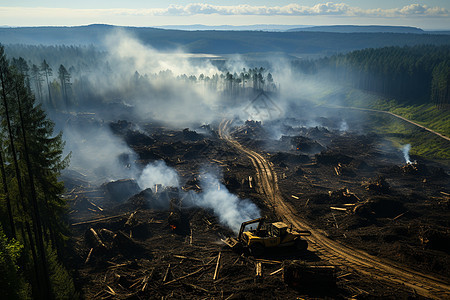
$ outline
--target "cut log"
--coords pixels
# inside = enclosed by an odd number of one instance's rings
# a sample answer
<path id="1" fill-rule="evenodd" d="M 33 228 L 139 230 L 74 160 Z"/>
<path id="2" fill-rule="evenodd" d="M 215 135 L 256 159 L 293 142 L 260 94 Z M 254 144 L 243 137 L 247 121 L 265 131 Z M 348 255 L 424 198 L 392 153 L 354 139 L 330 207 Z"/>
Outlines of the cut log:
<path id="1" fill-rule="evenodd" d="M 394 221 L 400 218 L 405 215 L 408 211 L 405 212 L 400 214 L 393 218 L 392 221 Z"/>
<path id="2" fill-rule="evenodd" d="M 179 255 L 172 255 L 177 258 L 184 259 L 199 261 L 203 263 L 203 260 L 201 259 L 190 257 Z"/>
<path id="3" fill-rule="evenodd" d="M 335 266 L 311 265 L 294 262 L 283 267 L 283 281 L 290 286 L 295 287 L 300 287 L 310 289 L 316 289 L 331 288 L 336 285 Z"/>
<path id="4" fill-rule="evenodd" d="M 262 259 L 256 259 L 257 262 L 269 264 L 280 264 L 283 262 L 279 261 L 272 260 Z"/>
<path id="5" fill-rule="evenodd" d="M 207 293 L 211 293 L 209 291 L 203 288 L 193 284 L 185 284 L 193 288 L 194 289 L 202 291 Z"/>
<path id="6" fill-rule="evenodd" d="M 91 255 L 93 251 L 93 248 L 91 248 L 85 261 L 85 265 L 86 264 L 89 262 Z"/>
<path id="7" fill-rule="evenodd" d="M 221 253 L 220 251 L 217 259 L 217 261 L 216 266 L 213 278 L 213 280 L 217 280 L 218 279 L 220 264 Z"/>
<path id="8" fill-rule="evenodd" d="M 275 275 L 283 271 L 283 268 L 281 268 L 269 274 L 269 276 Z"/>
<path id="9" fill-rule="evenodd" d="M 91 227 L 87 233 L 87 239 L 93 246 L 93 248 L 100 248 L 98 249 L 106 250 L 107 248 L 106 246 L 100 238 L 96 231 L 92 228 Z"/>
<path id="10" fill-rule="evenodd" d="M 347 211 L 347 209 L 346 208 L 336 207 L 330 207 L 330 209 L 334 210 L 343 211 Z"/>
<path id="11" fill-rule="evenodd" d="M 203 267 L 201 268 L 196 271 L 189 274 L 185 275 L 173 280 L 169 281 L 163 284 L 166 285 L 167 285 L 178 281 L 183 279 L 194 275 L 202 271 L 203 271 L 204 268 Z"/>
<path id="12" fill-rule="evenodd" d="M 166 270 L 165 274 L 163 278 L 163 282 L 166 282 L 169 276 L 171 265 L 172 264 L 168 264 L 168 266 Z"/>
<path id="13" fill-rule="evenodd" d="M 123 214 L 121 214 L 119 215 L 113 216 L 102 218 L 91 220 L 75 223 L 71 224 L 71 226 L 74 226 L 86 224 L 90 224 L 104 221 L 120 217 L 127 215 L 127 213 Z"/>
<path id="14" fill-rule="evenodd" d="M 256 277 L 262 277 L 262 264 L 261 262 L 257 262 L 256 265 Z"/>
<path id="15" fill-rule="evenodd" d="M 135 221 L 134 217 L 137 211 L 133 211 L 135 212 L 131 213 L 127 220 L 125 224 L 127 226 L 131 226 L 133 225 Z"/>
<path id="16" fill-rule="evenodd" d="M 102 208 L 91 201 L 90 200 L 86 200 L 93 206 L 96 207 L 99 211 L 103 211 L 103 208 Z"/>

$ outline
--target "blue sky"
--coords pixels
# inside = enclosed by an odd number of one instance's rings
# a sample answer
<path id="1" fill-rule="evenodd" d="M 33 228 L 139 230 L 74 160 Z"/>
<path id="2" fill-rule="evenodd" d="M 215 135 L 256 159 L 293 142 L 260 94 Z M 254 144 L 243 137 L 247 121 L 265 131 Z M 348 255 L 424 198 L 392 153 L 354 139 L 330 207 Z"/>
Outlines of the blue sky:
<path id="1" fill-rule="evenodd" d="M 169 1 L 155 1 L 133 0 L 124 1 L 112 0 L 43 1 L 29 0 L 0 0 L 0 25 L 21 26 L 63 25 L 68 26 L 102 23 L 118 25 L 139 26 L 186 25 L 198 24 L 209 25 L 242 25 L 265 24 L 296 25 L 330 25 L 343 24 L 366 25 L 396 25 L 420 27 L 426 29 L 450 29 L 450 0 L 425 0 L 419 1 L 397 0 L 344 0 L 329 1 L 305 0 L 301 1 L 285 0 L 271 1 L 265 0 L 255 1 L 219 0 L 202 2 L 185 0 Z"/>

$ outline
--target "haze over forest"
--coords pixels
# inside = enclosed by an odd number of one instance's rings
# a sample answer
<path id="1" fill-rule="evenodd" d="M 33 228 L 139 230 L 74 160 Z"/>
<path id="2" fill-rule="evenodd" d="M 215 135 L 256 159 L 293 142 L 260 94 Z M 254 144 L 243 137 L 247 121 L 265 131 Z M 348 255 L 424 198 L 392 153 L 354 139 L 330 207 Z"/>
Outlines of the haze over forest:
<path id="1" fill-rule="evenodd" d="M 222 251 L 217 240 L 238 233 L 243 222 L 263 216 L 309 222 L 353 249 L 362 249 L 388 259 L 392 249 L 408 267 L 436 259 L 423 272 L 450 274 L 447 248 L 424 240 L 450 241 L 444 205 L 448 206 L 450 155 L 450 48 L 449 3 L 437 0 L 416 4 L 401 0 L 398 6 L 381 0 L 378 8 L 368 1 L 347 1 L 340 3 L 308 1 L 301 5 L 281 1 L 276 7 L 270 1 L 241 3 L 193 4 L 185 1 L 169 6 L 162 2 L 146 9 L 136 0 L 124 9 L 118 1 L 81 2 L 57 8 L 45 0 L 40 7 L 0 4 L 0 17 L 5 26 L 0 27 L 0 218 L 0 288 L 11 299 L 87 298 L 97 296 L 133 295 L 139 297 L 201 294 L 219 298 L 216 286 L 229 284 L 228 280 L 184 283 L 185 278 L 206 272 L 211 264 L 188 251 L 195 245 L 205 257 L 217 257 L 217 272 Z M 243 258 L 230 250 L 225 252 L 230 281 L 241 273 L 257 255 L 248 247 Z M 266 298 L 271 284 L 239 290 L 228 285 L 220 297 L 249 296 L 248 290 Z M 355 279 L 357 288 L 332 288 L 329 297 L 345 297 L 368 283 Z M 276 291 L 278 298 L 299 296 L 299 290 L 286 286 Z M 314 251 L 290 258 L 331 262 Z M 285 201 L 303 214 L 301 219 L 289 210 L 280 213 L 280 202 Z M 386 230 L 369 236 L 359 237 L 366 230 Z M 374 287 L 372 295 L 380 295 L 382 288 Z M 397 282 L 406 282 L 400 270 Z M 202 263 L 197 272 L 191 263 Z M 364 266 L 348 266 L 366 272 Z M 175 265 L 174 257 L 184 262 Z"/>

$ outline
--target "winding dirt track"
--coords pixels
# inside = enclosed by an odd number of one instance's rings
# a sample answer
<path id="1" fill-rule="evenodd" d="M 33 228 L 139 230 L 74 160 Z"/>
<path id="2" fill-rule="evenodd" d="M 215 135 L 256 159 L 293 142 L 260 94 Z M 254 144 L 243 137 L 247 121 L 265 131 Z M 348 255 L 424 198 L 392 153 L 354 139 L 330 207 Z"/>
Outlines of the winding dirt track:
<path id="1" fill-rule="evenodd" d="M 225 120 L 221 122 L 219 129 L 219 136 L 226 141 L 233 147 L 248 156 L 256 170 L 260 192 L 265 195 L 267 204 L 274 209 L 277 215 L 300 230 L 310 230 L 312 234 L 307 238 L 309 245 L 309 250 L 312 251 L 322 259 L 335 265 L 348 267 L 360 273 L 376 279 L 402 284 L 411 288 L 418 294 L 422 296 L 434 299 L 450 299 L 450 286 L 447 281 L 439 279 L 429 275 L 414 271 L 393 262 L 382 259 L 371 255 L 361 250 L 354 249 L 339 242 L 329 239 L 324 232 L 313 228 L 306 224 L 294 207 L 284 201 L 278 188 L 277 176 L 272 167 L 261 154 L 244 147 L 231 137 L 229 130 L 230 130 L 231 120 Z"/>
<path id="2" fill-rule="evenodd" d="M 448 137 L 435 131 L 417 123 L 399 115 L 388 111 L 364 108 L 353 107 L 333 106 L 327 106 L 327 107 L 343 109 L 349 109 L 363 111 L 373 112 L 385 114 L 390 115 L 397 118 L 402 120 L 422 129 L 427 131 L 444 139 L 448 141 L 450 141 L 450 137 Z"/>

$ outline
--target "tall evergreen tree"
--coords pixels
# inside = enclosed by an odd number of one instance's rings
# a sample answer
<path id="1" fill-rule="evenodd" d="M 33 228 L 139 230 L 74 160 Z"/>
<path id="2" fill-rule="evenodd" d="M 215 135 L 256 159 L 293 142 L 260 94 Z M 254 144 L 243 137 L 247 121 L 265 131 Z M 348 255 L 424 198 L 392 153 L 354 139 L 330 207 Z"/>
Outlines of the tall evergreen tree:
<path id="1" fill-rule="evenodd" d="M 19 196 L 10 199 L 19 199 L 13 220 L 18 219 L 25 225 L 27 234 L 21 231 L 20 240 L 24 242 L 26 249 L 28 244 L 33 257 L 32 264 L 36 275 L 27 279 L 33 284 L 33 294 L 35 298 L 46 299 L 58 298 L 49 267 L 48 254 L 54 252 L 53 247 L 61 249 L 64 244 L 63 239 L 66 229 L 63 219 L 65 208 L 65 202 L 60 196 L 63 192 L 64 188 L 62 183 L 58 181 L 59 172 L 66 166 L 68 160 L 63 158 L 63 148 L 62 133 L 54 136 L 53 132 L 54 124 L 47 117 L 40 105 L 36 105 L 35 99 L 26 83 L 26 77 L 19 68 L 9 66 L 3 51 L 4 47 L 0 46 L 0 79 L 1 87 L 0 94 L 2 102 L 0 132 L 7 133 L 8 138 L 5 159 L 7 163 L 14 166 L 15 172 L 3 175 L 9 179 L 1 185 L 9 186 L 13 178 L 18 185 L 11 187 Z M 66 271 L 64 276 L 69 276 Z M 33 229 L 31 231 L 30 220 Z M 5 195 L 7 190 L 3 189 Z"/>
<path id="2" fill-rule="evenodd" d="M 61 64 L 58 70 L 58 77 L 60 81 L 61 87 L 62 97 L 67 109 L 69 108 L 69 95 L 68 91 L 70 86 L 70 74 L 65 67 Z"/>
<path id="3" fill-rule="evenodd" d="M 41 69 L 45 76 L 48 90 L 48 103 L 46 104 L 51 105 L 52 103 L 52 98 L 50 84 L 49 77 L 52 76 L 52 69 L 45 60 L 44 60 L 41 65 Z"/>

